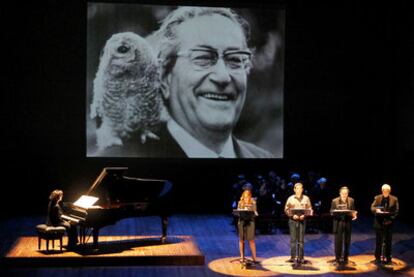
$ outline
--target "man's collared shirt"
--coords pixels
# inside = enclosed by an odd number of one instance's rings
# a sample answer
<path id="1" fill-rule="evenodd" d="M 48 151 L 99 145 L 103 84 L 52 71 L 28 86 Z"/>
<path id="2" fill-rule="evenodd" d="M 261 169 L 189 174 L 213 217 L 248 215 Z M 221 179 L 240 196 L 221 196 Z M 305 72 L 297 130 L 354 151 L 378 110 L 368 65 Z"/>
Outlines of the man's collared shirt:
<path id="1" fill-rule="evenodd" d="M 192 136 L 184 129 L 174 120 L 170 119 L 167 124 L 167 128 L 170 133 L 180 146 L 188 157 L 195 158 L 220 158 L 218 157 L 226 158 L 237 158 L 234 148 L 232 137 L 230 135 L 229 137 L 224 145 L 222 152 L 218 154 L 205 146 Z"/>
<path id="2" fill-rule="evenodd" d="M 289 209 L 311 209 L 311 203 L 309 197 L 305 195 L 303 195 L 299 198 L 295 196 L 297 195 L 291 195 L 287 200 L 285 206 L 285 211 L 287 211 Z"/>

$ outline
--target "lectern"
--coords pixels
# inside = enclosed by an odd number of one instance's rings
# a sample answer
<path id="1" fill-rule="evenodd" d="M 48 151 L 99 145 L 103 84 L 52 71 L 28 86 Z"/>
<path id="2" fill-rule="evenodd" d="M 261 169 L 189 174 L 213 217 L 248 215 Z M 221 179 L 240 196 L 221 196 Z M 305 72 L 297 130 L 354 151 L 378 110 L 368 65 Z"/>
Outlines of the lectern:
<path id="1" fill-rule="evenodd" d="M 346 216 L 353 217 L 357 212 L 356 210 L 342 209 L 334 209 L 336 210 L 332 210 L 331 214 L 335 217 Z"/>
<path id="2" fill-rule="evenodd" d="M 312 215 L 312 211 L 311 209 L 299 208 L 292 208 L 288 210 L 289 215 L 292 216 L 296 215 L 299 216 L 303 215 L 308 216 Z"/>
<path id="3" fill-rule="evenodd" d="M 391 213 L 387 211 L 385 211 L 381 209 L 380 210 L 380 211 L 375 213 L 376 216 L 381 217 L 387 217 L 391 216 Z"/>
<path id="4" fill-rule="evenodd" d="M 239 209 L 235 209 L 234 211 L 233 209 L 233 215 L 237 216 L 238 217 L 242 220 L 252 220 L 255 216 L 255 215 L 254 211 L 248 210 Z"/>
<path id="5" fill-rule="evenodd" d="M 234 210 L 233 211 L 233 215 L 238 217 L 241 220 L 247 222 L 251 220 L 255 217 L 255 212 L 250 210 L 240 209 L 236 209 Z M 245 258 L 244 257 L 244 246 L 243 249 L 243 258 L 240 262 L 242 268 L 246 268 L 253 263 L 249 260 Z M 239 260 L 237 259 L 233 260 L 231 261 L 233 262 Z M 243 228 L 246 228 L 244 225 Z"/>

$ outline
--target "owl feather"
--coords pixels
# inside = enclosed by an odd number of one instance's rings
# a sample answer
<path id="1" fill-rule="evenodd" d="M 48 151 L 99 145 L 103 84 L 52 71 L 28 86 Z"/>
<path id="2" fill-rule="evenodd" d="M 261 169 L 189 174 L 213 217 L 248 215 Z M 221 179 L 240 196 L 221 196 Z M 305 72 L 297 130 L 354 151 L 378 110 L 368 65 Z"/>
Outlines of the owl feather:
<path id="1" fill-rule="evenodd" d="M 131 31 L 113 35 L 105 44 L 93 85 L 93 98 L 90 107 L 90 118 L 95 119 L 99 118 L 101 123 L 96 132 L 98 150 L 102 150 L 113 145 L 121 145 L 134 134 L 139 134 L 140 143 L 145 143 L 147 139 L 159 139 L 154 132 L 154 128 L 159 122 L 162 102 L 160 92 L 158 67 L 156 57 L 151 47 L 145 39 Z"/>

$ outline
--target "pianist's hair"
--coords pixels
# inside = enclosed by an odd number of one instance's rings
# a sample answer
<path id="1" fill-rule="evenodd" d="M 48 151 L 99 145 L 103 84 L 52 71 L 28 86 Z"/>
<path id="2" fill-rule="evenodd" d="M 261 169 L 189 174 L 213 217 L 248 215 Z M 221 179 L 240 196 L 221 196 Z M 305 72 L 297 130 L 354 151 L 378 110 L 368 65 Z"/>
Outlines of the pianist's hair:
<path id="1" fill-rule="evenodd" d="M 58 201 L 61 196 L 63 196 L 63 191 L 61 190 L 55 189 L 57 190 L 52 191 L 49 197 L 49 200 L 52 201 Z"/>

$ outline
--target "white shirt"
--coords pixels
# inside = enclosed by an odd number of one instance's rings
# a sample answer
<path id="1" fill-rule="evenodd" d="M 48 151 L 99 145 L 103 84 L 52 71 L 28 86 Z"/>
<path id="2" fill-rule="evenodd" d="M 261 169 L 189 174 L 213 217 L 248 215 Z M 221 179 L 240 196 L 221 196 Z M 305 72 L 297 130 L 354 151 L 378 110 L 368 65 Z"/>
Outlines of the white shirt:
<path id="1" fill-rule="evenodd" d="M 167 128 L 170 133 L 180 146 L 188 157 L 195 158 L 217 158 L 221 157 L 226 158 L 235 158 L 237 157 L 235 152 L 232 138 L 229 136 L 220 154 L 211 150 L 205 146 L 195 138 L 191 135 L 184 129 L 174 120 L 170 119 L 167 123 Z"/>
<path id="2" fill-rule="evenodd" d="M 308 196 L 302 194 L 300 198 L 299 198 L 294 194 L 287 199 L 285 206 L 285 212 L 292 208 L 295 209 L 305 208 L 306 209 L 311 209 L 312 207 L 310 200 Z"/>

